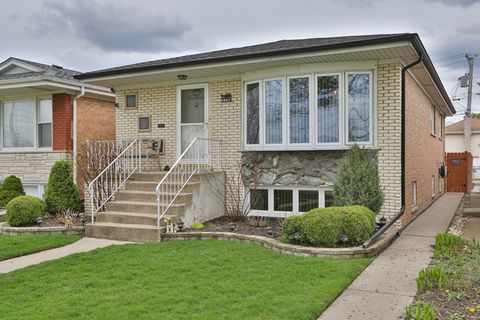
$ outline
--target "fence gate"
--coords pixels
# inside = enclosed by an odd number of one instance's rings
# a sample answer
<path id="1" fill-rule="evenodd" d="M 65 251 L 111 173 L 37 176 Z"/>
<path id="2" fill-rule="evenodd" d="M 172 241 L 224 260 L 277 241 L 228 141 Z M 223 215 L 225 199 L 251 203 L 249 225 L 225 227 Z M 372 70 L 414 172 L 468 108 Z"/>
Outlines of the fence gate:
<path id="1" fill-rule="evenodd" d="M 447 192 L 457 192 L 470 193 L 472 184 L 472 156 L 470 152 L 464 152 L 460 153 L 446 153 L 447 171 Z"/>

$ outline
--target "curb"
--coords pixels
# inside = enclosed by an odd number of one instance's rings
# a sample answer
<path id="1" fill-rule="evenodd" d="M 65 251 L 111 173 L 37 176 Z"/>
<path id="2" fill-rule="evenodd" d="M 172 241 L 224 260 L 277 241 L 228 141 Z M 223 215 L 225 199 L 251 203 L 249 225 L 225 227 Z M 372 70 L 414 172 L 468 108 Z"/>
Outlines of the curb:
<path id="1" fill-rule="evenodd" d="M 379 254 L 393 242 L 398 237 L 398 230 L 392 230 L 386 233 L 373 245 L 366 249 L 360 246 L 348 248 L 328 248 L 308 247 L 283 243 L 274 239 L 262 236 L 248 235 L 225 232 L 185 232 L 170 234 L 162 234 L 162 241 L 183 240 L 201 240 L 212 239 L 233 241 L 251 243 L 255 243 L 271 249 L 278 252 L 289 255 L 324 258 L 345 259 L 373 257 Z"/>

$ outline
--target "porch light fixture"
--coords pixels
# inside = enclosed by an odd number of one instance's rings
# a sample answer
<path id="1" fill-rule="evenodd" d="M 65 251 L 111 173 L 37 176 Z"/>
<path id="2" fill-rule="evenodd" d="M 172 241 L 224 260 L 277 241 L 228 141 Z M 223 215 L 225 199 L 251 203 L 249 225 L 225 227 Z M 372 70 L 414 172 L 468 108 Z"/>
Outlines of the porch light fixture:
<path id="1" fill-rule="evenodd" d="M 226 94 L 221 94 L 221 102 L 223 103 L 232 102 L 232 94 L 230 93 L 224 93 Z"/>
<path id="2" fill-rule="evenodd" d="M 177 226 L 179 230 L 179 232 L 182 232 L 182 230 L 184 226 L 184 222 L 180 219 L 178 223 L 177 222 Z"/>
<path id="3" fill-rule="evenodd" d="M 183 81 L 187 79 L 188 77 L 189 76 L 182 74 L 181 74 L 177 75 L 177 77 L 178 79 Z"/>

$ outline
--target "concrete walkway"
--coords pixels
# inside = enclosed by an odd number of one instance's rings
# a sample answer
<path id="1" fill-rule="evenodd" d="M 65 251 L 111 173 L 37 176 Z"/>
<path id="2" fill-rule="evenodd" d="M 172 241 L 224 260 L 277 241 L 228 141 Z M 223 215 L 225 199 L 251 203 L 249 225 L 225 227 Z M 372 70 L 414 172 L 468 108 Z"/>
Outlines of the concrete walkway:
<path id="1" fill-rule="evenodd" d="M 46 261 L 58 259 L 72 254 L 90 251 L 99 248 L 106 247 L 112 245 L 125 244 L 130 242 L 117 241 L 104 239 L 88 238 L 85 237 L 74 243 L 69 245 L 36 253 L 2 261 L 0 261 L 0 274 L 9 272 Z"/>
<path id="2" fill-rule="evenodd" d="M 447 193 L 436 202 L 404 230 L 396 241 L 372 262 L 330 306 L 320 317 L 319 320 L 348 319 L 356 320 L 371 319 L 387 320 L 392 319 L 401 319 L 404 314 L 405 306 L 412 302 L 417 290 L 416 281 L 419 272 L 429 264 L 432 256 L 436 233 L 446 231 L 464 194 L 458 193 Z"/>

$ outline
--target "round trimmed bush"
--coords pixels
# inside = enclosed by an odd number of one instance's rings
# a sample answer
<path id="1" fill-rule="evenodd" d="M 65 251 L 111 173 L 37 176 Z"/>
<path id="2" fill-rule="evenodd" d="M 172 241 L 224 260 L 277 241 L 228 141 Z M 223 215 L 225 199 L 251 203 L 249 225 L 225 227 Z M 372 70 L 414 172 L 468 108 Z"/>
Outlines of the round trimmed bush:
<path id="1" fill-rule="evenodd" d="M 349 206 L 347 207 L 338 207 L 339 211 L 341 211 L 341 235 L 345 235 L 348 239 L 348 243 L 352 245 L 359 245 L 367 241 L 374 232 L 376 227 L 375 214 L 371 210 L 366 207 L 362 206 Z"/>
<path id="2" fill-rule="evenodd" d="M 347 206 L 343 207 L 334 207 L 314 209 L 306 213 L 302 216 L 296 216 L 285 219 L 283 226 L 281 240 L 286 243 L 303 244 L 324 247 L 334 247 L 343 243 L 342 238 L 346 239 L 346 243 L 354 246 L 359 245 L 368 240 L 375 230 L 375 214 L 368 208 L 361 206 Z M 301 235 L 300 239 L 295 238 L 296 233 Z"/>
<path id="3" fill-rule="evenodd" d="M 339 241 L 341 234 L 341 217 L 338 208 L 330 207 L 331 208 L 314 209 L 305 214 L 302 224 L 302 228 L 309 243 L 315 246 L 328 247 L 335 247 Z"/>
<path id="4" fill-rule="evenodd" d="M 9 225 L 13 227 L 17 227 L 24 226 L 36 223 L 36 219 L 42 216 L 46 211 L 46 205 L 43 201 L 36 197 L 30 196 L 18 196 L 7 204 L 6 210 L 7 212 L 7 221 Z"/>
<path id="5" fill-rule="evenodd" d="M 45 192 L 45 200 L 49 213 L 58 213 L 70 209 L 79 212 L 81 203 L 78 189 L 77 188 L 73 181 L 73 177 L 72 168 L 70 162 L 66 160 L 62 160 L 55 163 L 51 170 L 48 182 Z"/>
<path id="6" fill-rule="evenodd" d="M 284 220 L 282 226 L 282 230 L 281 241 L 287 243 L 294 244 L 298 244 L 305 243 L 306 239 L 302 229 L 303 216 L 290 216 Z"/>
<path id="7" fill-rule="evenodd" d="M 5 207 L 8 203 L 10 201 L 16 197 L 20 196 L 25 194 L 21 180 L 17 177 L 13 175 L 8 177 L 7 177 L 0 188 L 0 206 Z"/>

